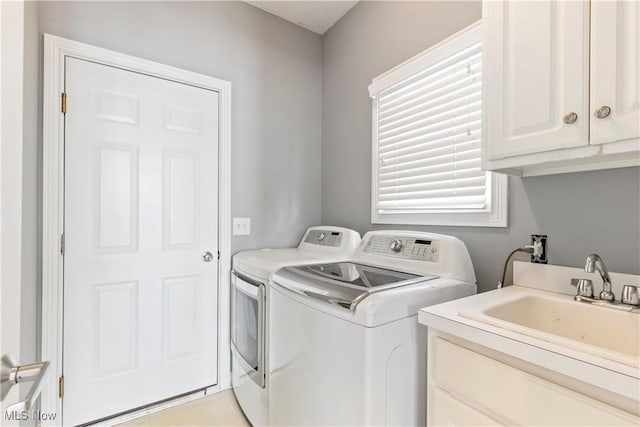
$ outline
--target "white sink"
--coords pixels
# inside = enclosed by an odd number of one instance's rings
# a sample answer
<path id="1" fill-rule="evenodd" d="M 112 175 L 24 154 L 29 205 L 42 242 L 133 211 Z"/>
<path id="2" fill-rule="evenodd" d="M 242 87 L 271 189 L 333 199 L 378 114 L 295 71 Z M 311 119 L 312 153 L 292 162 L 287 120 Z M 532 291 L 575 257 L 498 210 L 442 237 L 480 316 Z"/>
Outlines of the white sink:
<path id="1" fill-rule="evenodd" d="M 545 297 L 537 295 L 529 295 L 476 310 L 470 309 L 459 312 L 461 316 L 557 344 L 637 368 L 640 368 L 640 313 L 603 307 L 596 304 L 579 303 L 568 297 Z"/>

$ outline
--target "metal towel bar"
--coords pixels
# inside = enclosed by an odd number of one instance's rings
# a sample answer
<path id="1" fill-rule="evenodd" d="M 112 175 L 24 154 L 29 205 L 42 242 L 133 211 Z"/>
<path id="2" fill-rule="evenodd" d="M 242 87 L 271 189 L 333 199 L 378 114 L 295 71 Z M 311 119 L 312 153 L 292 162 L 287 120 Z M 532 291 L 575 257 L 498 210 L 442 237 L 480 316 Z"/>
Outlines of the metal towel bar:
<path id="1" fill-rule="evenodd" d="M 32 381 L 33 383 L 25 399 L 16 403 L 6 407 L 5 412 L 29 410 L 37 399 L 41 391 L 46 373 L 49 365 L 49 361 L 19 366 L 11 355 L 5 354 L 0 360 L 0 401 L 4 400 L 12 387 L 16 384 Z"/>

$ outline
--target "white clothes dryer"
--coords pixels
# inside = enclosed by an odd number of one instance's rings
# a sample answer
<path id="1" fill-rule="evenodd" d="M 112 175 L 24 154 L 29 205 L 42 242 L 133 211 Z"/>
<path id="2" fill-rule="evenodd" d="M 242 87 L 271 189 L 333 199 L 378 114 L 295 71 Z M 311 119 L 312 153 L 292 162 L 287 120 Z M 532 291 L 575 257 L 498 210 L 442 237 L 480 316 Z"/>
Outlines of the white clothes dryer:
<path id="1" fill-rule="evenodd" d="M 390 426 L 425 425 L 426 401 L 426 328 L 419 327 L 416 314 L 420 308 L 476 293 L 475 275 L 468 252 L 463 242 L 451 236 L 407 231 L 375 231 L 366 234 L 350 262 L 327 263 L 283 268 L 272 275 L 270 355 L 270 425 L 386 425 Z"/>
<path id="2" fill-rule="evenodd" d="M 350 259 L 360 242 L 360 234 L 347 228 L 327 226 L 310 227 L 303 236 L 297 248 L 256 250 L 239 252 L 233 258 L 231 301 L 231 310 L 232 386 L 238 402 L 246 416 L 254 426 L 267 425 L 269 418 L 269 380 L 266 367 L 269 361 L 268 347 L 269 343 L 269 314 L 270 298 L 269 283 L 272 273 L 285 266 L 343 261 Z"/>

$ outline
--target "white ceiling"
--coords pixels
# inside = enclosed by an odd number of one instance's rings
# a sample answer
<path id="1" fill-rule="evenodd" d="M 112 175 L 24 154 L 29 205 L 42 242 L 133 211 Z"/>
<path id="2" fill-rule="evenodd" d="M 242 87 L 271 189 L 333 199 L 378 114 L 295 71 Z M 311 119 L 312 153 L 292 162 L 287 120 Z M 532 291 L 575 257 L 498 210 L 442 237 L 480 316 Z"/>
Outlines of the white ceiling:
<path id="1" fill-rule="evenodd" d="M 248 3 L 263 10 L 316 33 L 322 35 L 330 28 L 352 8 L 357 4 L 358 0 L 343 1 L 325 0 L 289 1 L 245 1 Z"/>

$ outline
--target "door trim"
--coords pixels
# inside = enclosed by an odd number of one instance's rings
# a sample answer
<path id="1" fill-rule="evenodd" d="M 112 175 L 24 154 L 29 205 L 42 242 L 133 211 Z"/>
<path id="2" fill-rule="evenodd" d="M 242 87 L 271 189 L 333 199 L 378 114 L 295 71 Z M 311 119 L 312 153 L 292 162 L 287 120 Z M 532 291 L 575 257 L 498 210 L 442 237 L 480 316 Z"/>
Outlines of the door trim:
<path id="1" fill-rule="evenodd" d="M 58 396 L 58 379 L 62 374 L 63 324 L 62 320 L 63 296 L 63 257 L 61 253 L 61 238 L 64 228 L 64 115 L 61 111 L 61 95 L 65 90 L 65 57 L 69 56 L 218 92 L 219 96 L 218 199 L 218 244 L 220 253 L 218 268 L 218 389 L 230 388 L 230 292 L 231 238 L 230 181 L 231 83 L 226 81 L 132 56 L 47 34 L 44 34 L 43 126 L 43 209 L 42 250 L 42 292 L 41 359 L 50 361 L 51 376 L 43 388 L 41 398 L 41 411 L 58 413 L 57 422 L 63 416 L 62 401 Z"/>
<path id="2" fill-rule="evenodd" d="M 25 29 L 25 4 L 21 2 L 0 2 L 0 42 L 0 68 L 0 191 L 1 195 L 0 204 L 0 308 L 3 324 L 0 333 L 0 353 L 11 353 L 19 363 L 31 363 L 37 360 L 32 360 L 30 336 L 22 337 L 29 331 L 32 320 L 30 309 L 31 301 L 21 295 L 27 286 L 23 282 L 22 264 L 23 216 L 23 147 L 25 114 L 23 107 L 23 90 L 25 83 L 24 67 Z M 18 391 L 19 387 L 13 387 L 0 406 L 0 416 L 4 417 L 5 407 L 20 400 Z"/>

